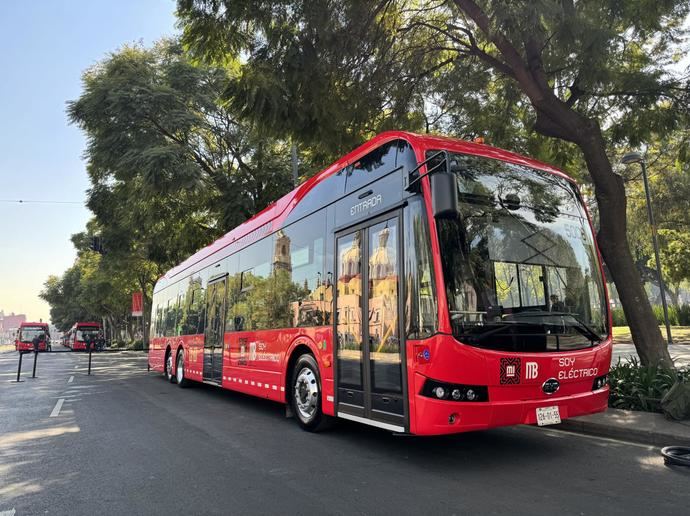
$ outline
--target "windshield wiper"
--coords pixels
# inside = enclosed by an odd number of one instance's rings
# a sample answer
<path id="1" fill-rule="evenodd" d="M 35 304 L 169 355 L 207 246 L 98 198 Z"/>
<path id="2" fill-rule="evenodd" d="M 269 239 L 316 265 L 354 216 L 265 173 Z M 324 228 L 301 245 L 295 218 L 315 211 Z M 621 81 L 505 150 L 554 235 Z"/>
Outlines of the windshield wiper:
<path id="1" fill-rule="evenodd" d="M 569 317 L 575 321 L 578 325 L 570 325 L 578 332 L 589 339 L 593 342 L 600 342 L 602 339 L 598 333 L 586 323 L 580 319 L 577 315 L 571 312 L 552 312 L 539 310 L 541 311 L 537 311 L 519 312 L 511 314 L 512 316 L 525 317 L 545 317 L 550 316 Z"/>
<path id="2" fill-rule="evenodd" d="M 462 337 L 474 340 L 475 342 L 479 342 L 493 335 L 506 335 L 501 333 L 504 330 L 511 328 L 521 327 L 523 328 L 527 327 L 540 326 L 522 321 L 511 321 L 509 322 L 503 321 L 495 325 L 485 325 L 488 329 L 482 332 L 476 334 L 463 332 Z M 529 336 L 546 336 L 551 335 L 548 333 L 539 332 L 535 333 L 530 333 Z M 507 335 L 513 336 L 517 336 L 520 334 L 511 334 L 513 333 Z"/>

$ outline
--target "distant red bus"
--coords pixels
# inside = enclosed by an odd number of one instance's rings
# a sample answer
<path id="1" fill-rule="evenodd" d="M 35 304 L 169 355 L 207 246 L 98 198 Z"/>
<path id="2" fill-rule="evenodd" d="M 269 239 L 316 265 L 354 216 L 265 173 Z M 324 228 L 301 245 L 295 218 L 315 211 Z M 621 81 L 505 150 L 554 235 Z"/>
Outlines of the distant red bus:
<path id="1" fill-rule="evenodd" d="M 517 424 L 554 425 L 563 419 L 606 410 L 608 395 L 608 375 L 612 350 L 607 293 L 591 223 L 578 188 L 568 176 L 548 165 L 486 145 L 406 132 L 386 132 L 372 139 L 161 277 L 153 290 L 149 365 L 182 387 L 193 380 L 285 403 L 305 430 L 317 430 L 331 417 L 349 419 L 395 432 L 425 435 L 454 433 Z"/>
<path id="2" fill-rule="evenodd" d="M 22 322 L 19 327 L 15 341 L 15 349 L 18 351 L 34 351 L 33 339 L 36 337 L 40 337 L 39 346 L 39 351 L 52 350 L 50 339 L 49 326 L 47 323 L 37 322 Z"/>
<path id="3" fill-rule="evenodd" d="M 98 336 L 101 329 L 101 324 L 97 322 L 76 322 L 67 333 L 64 343 L 68 347 L 74 351 L 81 350 L 86 350 L 86 338 L 89 337 L 94 341 Z"/>

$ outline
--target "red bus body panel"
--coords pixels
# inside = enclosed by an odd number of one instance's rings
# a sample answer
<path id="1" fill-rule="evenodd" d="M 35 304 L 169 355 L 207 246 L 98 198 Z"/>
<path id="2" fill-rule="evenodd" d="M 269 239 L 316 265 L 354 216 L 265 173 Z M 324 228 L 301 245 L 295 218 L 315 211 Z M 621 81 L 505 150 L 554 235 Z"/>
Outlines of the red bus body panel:
<path id="1" fill-rule="evenodd" d="M 409 433 L 421 435 L 447 434 L 518 424 L 536 424 L 536 408 L 558 406 L 562 419 L 606 410 L 609 390 L 608 386 L 592 391 L 594 378 L 608 373 L 612 354 L 610 310 L 607 340 L 593 347 L 576 351 L 531 353 L 499 352 L 463 344 L 452 337 L 435 222 L 431 209 L 429 178 L 421 179 L 431 240 L 438 313 L 438 334 L 422 341 L 406 340 L 406 352 Z M 307 346 L 317 360 L 322 380 L 322 409 L 326 415 L 335 415 L 334 354 L 333 326 L 224 333 L 222 387 L 285 403 L 289 380 L 286 376 L 291 352 L 299 346 Z M 552 166 L 495 147 L 436 136 L 421 135 L 399 131 L 389 131 L 375 137 L 303 183 L 255 216 L 167 272 L 161 279 L 168 281 L 183 273 L 202 269 L 244 247 L 243 237 L 257 231 L 267 235 L 279 229 L 291 211 L 318 183 L 356 161 L 372 150 L 392 140 L 403 139 L 413 146 L 418 163 L 424 161 L 426 151 L 440 149 L 499 160 L 543 170 L 568 180 L 576 186 L 572 179 Z M 203 381 L 204 334 L 185 336 L 151 338 L 149 350 L 149 366 L 163 373 L 166 351 L 185 350 L 184 373 L 188 380 Z M 488 386 L 489 402 L 453 402 L 433 399 L 420 394 L 426 378 L 451 383 Z M 499 376 L 502 358 L 518 358 L 522 364 L 533 363 L 539 373 L 535 379 L 520 379 L 520 384 L 502 385 Z M 542 385 L 547 378 L 557 378 L 561 384 L 558 392 L 549 396 L 543 392 Z M 430 360 L 419 363 L 415 349 L 421 346 L 429 349 Z M 249 358 L 241 354 L 242 344 L 253 344 L 257 355 Z M 605 303 L 608 308 L 608 293 L 604 282 Z M 601 274 L 601 256 L 597 247 Z"/>

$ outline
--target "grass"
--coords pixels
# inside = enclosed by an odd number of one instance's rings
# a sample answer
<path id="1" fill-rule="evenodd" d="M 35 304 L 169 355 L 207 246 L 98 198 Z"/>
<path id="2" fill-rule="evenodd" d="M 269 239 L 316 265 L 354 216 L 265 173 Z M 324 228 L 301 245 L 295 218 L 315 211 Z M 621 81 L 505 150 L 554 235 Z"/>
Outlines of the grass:
<path id="1" fill-rule="evenodd" d="M 690 344 L 690 326 L 671 326 L 671 331 L 674 343 L 679 343 Z M 621 344 L 632 344 L 632 339 L 629 326 L 613 326 L 613 337 L 615 342 Z M 665 338 L 666 331 L 664 326 L 660 326 L 660 330 Z"/>

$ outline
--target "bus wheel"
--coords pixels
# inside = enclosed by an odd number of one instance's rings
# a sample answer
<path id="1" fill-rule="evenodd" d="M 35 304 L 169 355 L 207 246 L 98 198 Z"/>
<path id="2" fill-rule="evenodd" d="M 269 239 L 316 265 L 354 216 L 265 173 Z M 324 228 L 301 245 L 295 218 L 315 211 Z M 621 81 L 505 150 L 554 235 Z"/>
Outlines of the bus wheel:
<path id="1" fill-rule="evenodd" d="M 321 382 L 317 362 L 311 354 L 303 354 L 298 359 L 294 367 L 292 376 L 290 401 L 293 412 L 296 416 L 299 425 L 305 430 L 314 432 L 324 429 L 329 422 L 327 416 L 323 415 L 321 404 Z"/>
<path id="2" fill-rule="evenodd" d="M 178 386 L 183 387 L 187 387 L 189 383 L 187 379 L 185 378 L 184 373 L 184 350 L 180 349 L 177 354 L 176 367 L 176 379 Z"/>
<path id="3" fill-rule="evenodd" d="M 173 359 L 171 350 L 166 351 L 165 366 L 165 377 L 170 383 L 174 383 L 175 379 L 175 375 L 173 373 Z"/>

